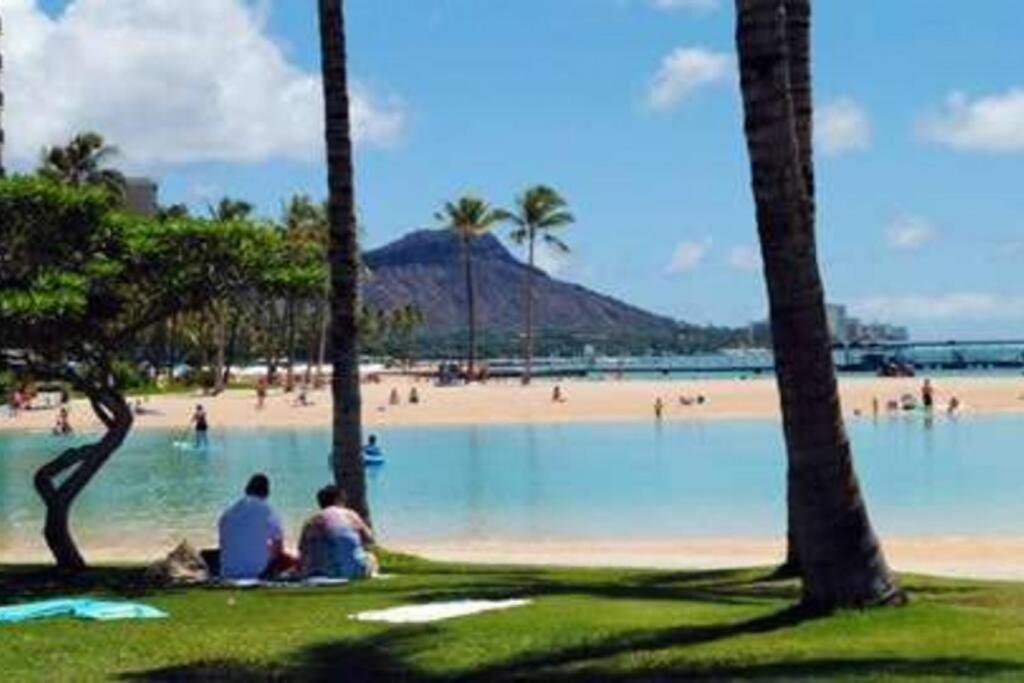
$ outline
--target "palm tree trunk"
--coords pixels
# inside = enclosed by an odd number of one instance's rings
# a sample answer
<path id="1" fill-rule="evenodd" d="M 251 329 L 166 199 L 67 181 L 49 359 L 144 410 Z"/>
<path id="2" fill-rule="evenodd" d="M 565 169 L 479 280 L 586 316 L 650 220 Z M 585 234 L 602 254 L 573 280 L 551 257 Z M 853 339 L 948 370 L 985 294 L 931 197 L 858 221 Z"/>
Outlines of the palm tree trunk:
<path id="1" fill-rule="evenodd" d="M 327 347 L 327 338 L 329 327 L 329 320 L 330 308 L 327 300 L 321 301 L 321 314 L 319 343 L 317 357 L 317 366 L 315 384 L 319 387 L 323 380 L 323 368 Z"/>
<path id="2" fill-rule="evenodd" d="M 786 12 L 786 36 L 789 60 L 790 81 L 800 158 L 809 209 L 813 218 L 816 212 L 815 201 L 815 185 L 813 155 L 813 104 L 810 59 L 810 22 L 809 5 L 799 0 L 792 2 L 787 1 Z M 792 527 L 792 514 L 788 514 L 787 545 L 786 557 L 778 571 L 779 575 L 795 576 L 799 574 L 799 555 L 796 548 L 796 536 Z"/>
<path id="3" fill-rule="evenodd" d="M 465 282 L 467 297 L 468 337 L 467 362 L 467 378 L 470 382 L 475 376 L 476 354 L 476 319 L 475 286 L 472 263 L 472 245 L 468 239 L 463 239 L 462 243 L 464 260 Z"/>
<path id="4" fill-rule="evenodd" d="M 843 422 L 825 314 L 824 293 L 816 256 L 813 203 L 806 168 L 811 152 L 802 153 L 791 78 L 809 72 L 809 41 L 799 33 L 809 32 L 810 12 L 808 0 L 736 0 L 738 16 L 737 33 L 746 133 L 768 293 L 777 379 L 779 386 L 788 460 L 788 501 L 802 578 L 804 603 L 818 610 L 902 601 L 903 596 L 888 567 L 872 527 L 854 470 L 850 445 Z M 791 55 L 790 32 L 800 53 Z"/>
<path id="5" fill-rule="evenodd" d="M 133 417 L 125 398 L 118 392 L 104 387 L 78 385 L 87 395 L 97 416 L 108 430 L 98 442 L 68 449 L 59 456 L 38 469 L 34 477 L 34 485 L 46 508 L 44 538 L 61 571 L 78 572 L 86 569 L 86 563 L 71 534 L 69 523 L 70 510 L 76 498 L 125 439 L 132 425 Z"/>
<path id="6" fill-rule="evenodd" d="M 360 260 L 355 213 L 354 178 L 343 3 L 339 0 L 319 0 L 319 15 L 329 193 L 329 244 L 328 253 L 331 281 L 331 340 L 333 368 L 332 388 L 333 404 L 333 438 L 332 461 L 336 481 L 345 493 L 350 506 L 370 521 L 361 444 L 361 399 L 359 378 L 358 321 Z"/>
<path id="7" fill-rule="evenodd" d="M 531 229 L 528 236 L 528 267 L 526 271 L 524 287 L 525 326 L 524 349 L 524 373 L 522 383 L 527 386 L 532 379 L 534 336 L 534 315 L 533 284 L 535 261 L 535 232 Z"/>
<path id="8" fill-rule="evenodd" d="M 226 349 L 228 341 L 228 305 L 226 301 L 219 301 L 214 304 L 217 318 L 215 325 L 216 346 L 213 394 L 218 395 L 223 392 L 227 378 L 225 367 L 227 353 Z"/>

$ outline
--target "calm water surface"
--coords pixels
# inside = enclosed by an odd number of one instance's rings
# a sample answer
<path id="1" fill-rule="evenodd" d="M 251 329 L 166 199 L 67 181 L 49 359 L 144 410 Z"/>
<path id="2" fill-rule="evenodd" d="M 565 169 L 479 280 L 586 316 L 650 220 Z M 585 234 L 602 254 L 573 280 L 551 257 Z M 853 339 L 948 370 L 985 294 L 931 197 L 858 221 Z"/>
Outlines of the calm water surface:
<path id="1" fill-rule="evenodd" d="M 393 540 L 423 540 L 618 537 L 625 539 L 712 536 L 770 537 L 784 531 L 784 458 L 780 427 L 773 421 L 744 422 L 395 428 L 379 433 L 389 462 L 370 474 L 370 494 L 380 535 Z M 111 545 L 138 543 L 168 544 L 183 536 L 208 543 L 220 510 L 237 496 L 251 472 L 264 471 L 272 478 L 272 501 L 281 511 L 292 534 L 312 508 L 313 491 L 327 481 L 328 431 L 249 430 L 214 433 L 215 450 L 204 454 L 175 450 L 170 432 L 141 431 L 134 434 L 82 496 L 74 509 L 75 527 L 84 542 Z M 1024 535 L 1024 419 L 1019 417 L 924 421 L 921 417 L 854 421 L 850 426 L 858 465 L 874 520 L 883 533 L 897 535 Z M 37 541 L 42 509 L 31 487 L 31 472 L 65 443 L 47 435 L 1 435 L 0 440 L 0 557 L 14 555 Z"/>

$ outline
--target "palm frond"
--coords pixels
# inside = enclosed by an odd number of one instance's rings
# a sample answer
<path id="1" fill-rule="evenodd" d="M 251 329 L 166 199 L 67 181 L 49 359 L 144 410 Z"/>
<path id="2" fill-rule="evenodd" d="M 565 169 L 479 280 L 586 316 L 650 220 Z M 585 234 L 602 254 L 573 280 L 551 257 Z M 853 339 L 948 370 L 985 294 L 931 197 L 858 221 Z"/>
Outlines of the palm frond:
<path id="1" fill-rule="evenodd" d="M 544 243 L 556 251 L 565 254 L 571 252 L 571 249 L 567 243 L 552 234 L 544 234 L 543 238 Z"/>

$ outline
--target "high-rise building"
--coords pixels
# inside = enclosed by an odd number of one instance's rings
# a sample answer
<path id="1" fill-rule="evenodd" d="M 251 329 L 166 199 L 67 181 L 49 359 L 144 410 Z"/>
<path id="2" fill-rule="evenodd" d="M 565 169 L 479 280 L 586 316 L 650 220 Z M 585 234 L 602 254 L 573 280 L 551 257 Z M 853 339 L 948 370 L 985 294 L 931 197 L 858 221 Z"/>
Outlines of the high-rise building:
<path id="1" fill-rule="evenodd" d="M 128 212 L 138 215 L 149 217 L 155 216 L 158 211 L 158 184 L 150 178 L 142 177 L 127 177 L 126 181 L 125 194 L 125 202 Z"/>

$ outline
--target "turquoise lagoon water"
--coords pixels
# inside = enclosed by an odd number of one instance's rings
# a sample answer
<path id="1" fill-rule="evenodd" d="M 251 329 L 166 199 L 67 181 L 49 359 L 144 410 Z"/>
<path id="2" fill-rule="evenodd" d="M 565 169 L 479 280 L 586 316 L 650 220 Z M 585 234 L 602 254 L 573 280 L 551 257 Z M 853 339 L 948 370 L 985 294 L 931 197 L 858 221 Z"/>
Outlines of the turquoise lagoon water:
<path id="1" fill-rule="evenodd" d="M 784 458 L 780 427 L 773 421 L 596 424 L 392 428 L 379 433 L 389 462 L 370 474 L 370 494 L 378 532 L 384 539 L 414 541 L 470 539 L 759 537 L 780 535 L 784 529 Z M 292 536 L 313 506 L 313 491 L 327 481 L 328 432 L 248 429 L 214 434 L 215 450 L 205 454 L 175 450 L 170 432 L 136 431 L 82 496 L 73 513 L 76 530 L 84 542 L 169 544 L 182 536 L 209 543 L 219 511 L 237 496 L 251 472 L 264 471 L 272 478 L 272 501 L 282 512 Z M 894 535 L 1024 535 L 1024 419 L 1017 417 L 925 421 L 920 417 L 854 421 L 850 425 L 859 470 L 874 520 L 881 532 Z M 31 487 L 31 472 L 66 443 L 46 435 L 1 435 L 0 440 L 0 558 L 10 559 L 37 541 L 43 511 Z"/>

